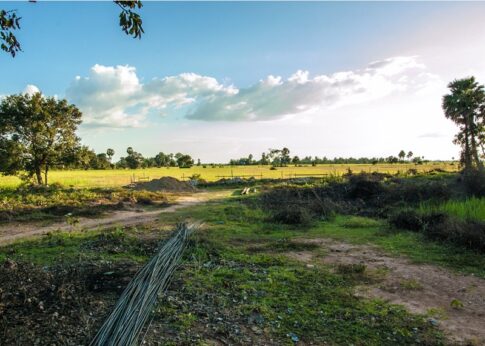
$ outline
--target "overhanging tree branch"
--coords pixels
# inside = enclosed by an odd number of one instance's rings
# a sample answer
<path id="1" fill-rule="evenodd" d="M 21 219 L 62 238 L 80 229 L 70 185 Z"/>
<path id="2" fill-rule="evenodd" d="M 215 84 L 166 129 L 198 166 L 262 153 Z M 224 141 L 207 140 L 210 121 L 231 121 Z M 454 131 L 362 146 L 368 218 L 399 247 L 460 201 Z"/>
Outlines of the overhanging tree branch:
<path id="1" fill-rule="evenodd" d="M 20 43 L 15 35 L 15 31 L 20 29 L 20 20 L 23 19 L 17 15 L 17 10 L 0 10 L 0 48 L 7 53 L 14 57 L 18 54 L 17 53 L 22 51 Z M 125 1 L 119 1 L 115 0 L 114 3 L 120 7 L 121 11 L 119 15 L 119 24 L 123 32 L 128 35 L 140 39 L 144 31 L 142 17 L 135 11 L 142 8 L 143 5 L 141 0 Z"/>

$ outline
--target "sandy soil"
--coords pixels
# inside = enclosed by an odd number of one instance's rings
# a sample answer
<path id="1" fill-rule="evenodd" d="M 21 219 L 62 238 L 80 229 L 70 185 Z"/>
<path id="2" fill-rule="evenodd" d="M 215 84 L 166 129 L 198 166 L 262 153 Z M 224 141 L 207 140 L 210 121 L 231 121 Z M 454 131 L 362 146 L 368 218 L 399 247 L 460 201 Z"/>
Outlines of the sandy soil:
<path id="1" fill-rule="evenodd" d="M 203 192 L 180 196 L 176 197 L 175 203 L 165 208 L 147 211 L 140 209 L 136 209 L 115 211 L 101 218 L 79 218 L 79 222 L 74 225 L 67 224 L 68 221 L 58 222 L 45 226 L 35 223 L 16 223 L 12 222 L 4 225 L 0 225 L 0 245 L 8 244 L 23 238 L 28 238 L 59 230 L 69 231 L 74 229 L 79 230 L 105 229 L 121 225 L 124 227 L 128 227 L 142 224 L 146 224 L 157 220 L 161 214 L 174 212 L 180 209 L 185 208 L 212 200 L 228 196 L 233 191 L 212 191 L 210 192 Z"/>
<path id="2" fill-rule="evenodd" d="M 432 265 L 415 264 L 403 258 L 389 257 L 374 247 L 366 245 L 353 245 L 326 239 L 304 239 L 303 242 L 310 242 L 320 244 L 326 254 L 322 256 L 317 256 L 311 252 L 293 252 L 288 255 L 293 258 L 309 264 L 317 265 L 323 263 L 332 265 L 361 263 L 366 265 L 366 270 L 384 273 L 378 283 L 358 287 L 356 294 L 364 297 L 377 298 L 405 306 L 408 310 L 414 313 L 427 313 L 431 311 L 435 311 L 429 323 L 437 324 L 447 335 L 452 342 L 462 344 L 485 345 L 485 280 L 469 275 L 460 275 Z"/>

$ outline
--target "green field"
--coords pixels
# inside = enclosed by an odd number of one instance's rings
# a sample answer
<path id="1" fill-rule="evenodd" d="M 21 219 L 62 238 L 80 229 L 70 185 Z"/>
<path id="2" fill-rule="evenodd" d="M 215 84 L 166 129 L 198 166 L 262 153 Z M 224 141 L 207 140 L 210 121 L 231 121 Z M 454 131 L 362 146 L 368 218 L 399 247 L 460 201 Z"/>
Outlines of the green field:
<path id="1" fill-rule="evenodd" d="M 142 177 L 153 179 L 169 176 L 181 179 L 186 179 L 195 174 L 200 174 L 200 178 L 210 181 L 215 181 L 224 177 L 239 176 L 261 178 L 281 178 L 328 175 L 342 175 L 350 169 L 353 173 L 363 172 L 374 172 L 389 173 L 406 172 L 410 169 L 415 169 L 420 172 L 426 172 L 436 169 L 442 169 L 448 171 L 456 171 L 458 167 L 450 163 L 439 162 L 419 165 L 409 164 L 331 164 L 312 166 L 302 166 L 298 167 L 292 166 L 284 167 L 271 170 L 269 166 L 218 166 L 212 167 L 194 166 L 188 169 L 181 169 L 176 167 L 164 168 L 153 168 L 132 170 L 128 169 L 102 170 L 83 170 L 53 171 L 49 173 L 49 183 L 59 183 L 65 186 L 84 187 L 117 187 L 129 184 L 133 179 L 137 180 Z M 0 176 L 0 188 L 13 188 L 19 185 L 21 181 L 17 177 L 7 176 Z"/>

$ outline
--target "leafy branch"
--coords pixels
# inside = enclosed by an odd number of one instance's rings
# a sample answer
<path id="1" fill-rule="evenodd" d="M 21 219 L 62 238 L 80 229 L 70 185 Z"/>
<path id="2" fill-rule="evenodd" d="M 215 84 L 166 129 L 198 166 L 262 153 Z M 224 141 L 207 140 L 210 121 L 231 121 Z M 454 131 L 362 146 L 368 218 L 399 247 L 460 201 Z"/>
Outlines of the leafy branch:
<path id="1" fill-rule="evenodd" d="M 0 10 L 0 48 L 12 56 L 15 57 L 18 52 L 22 51 L 20 43 L 13 32 L 20 29 L 20 22 L 21 18 L 17 14 L 17 10 Z M 142 8 L 142 0 L 124 1 L 119 1 L 115 0 L 114 3 L 120 7 L 121 11 L 119 15 L 119 25 L 124 33 L 135 38 L 140 38 L 144 32 L 142 18 L 136 11 Z"/>
<path id="2" fill-rule="evenodd" d="M 142 20 L 139 14 L 133 11 L 134 10 L 139 9 L 143 6 L 141 1 L 137 0 L 132 1 L 114 1 L 121 9 L 119 16 L 119 24 L 123 31 L 128 35 L 133 36 L 133 38 L 141 38 L 141 36 L 144 32 L 142 25 Z"/>
<path id="3" fill-rule="evenodd" d="M 4 51 L 10 54 L 14 57 L 21 49 L 20 44 L 12 31 L 20 29 L 20 19 L 22 18 L 17 16 L 16 10 L 4 11 L 6 10 L 0 10 L 0 41 L 1 43 L 0 48 Z"/>

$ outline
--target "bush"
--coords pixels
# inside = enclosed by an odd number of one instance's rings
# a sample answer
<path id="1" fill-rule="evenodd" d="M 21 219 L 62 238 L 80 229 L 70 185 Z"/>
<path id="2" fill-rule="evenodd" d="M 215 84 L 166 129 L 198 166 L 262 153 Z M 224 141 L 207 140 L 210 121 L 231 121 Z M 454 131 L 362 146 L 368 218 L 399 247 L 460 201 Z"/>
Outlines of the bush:
<path id="1" fill-rule="evenodd" d="M 389 219 L 389 223 L 394 227 L 398 229 L 408 230 L 421 233 L 428 238 L 434 240 L 451 243 L 451 244 L 465 247 L 469 249 L 485 252 L 485 223 L 474 220 L 461 220 L 443 213 L 435 212 L 423 215 L 412 209 L 401 210 L 393 214 Z"/>
<path id="2" fill-rule="evenodd" d="M 273 213 L 272 220 L 274 222 L 291 225 L 309 226 L 313 224 L 314 220 L 314 216 L 307 208 L 301 207 L 291 207 L 287 206 L 289 207 L 284 208 Z"/>
<path id="3" fill-rule="evenodd" d="M 379 174 L 372 174 L 363 173 L 356 175 L 349 175 L 349 188 L 348 197 L 354 198 L 369 199 L 381 194 L 384 192 L 384 187 L 381 182 L 384 178 L 384 176 Z"/>
<path id="4" fill-rule="evenodd" d="M 389 194 L 385 198 L 387 204 L 399 202 L 417 204 L 421 202 L 430 200 L 441 201 L 448 200 L 452 195 L 450 186 L 444 182 L 440 181 L 419 181 L 415 179 L 400 180 L 396 180 L 389 190 Z"/>
<path id="5" fill-rule="evenodd" d="M 402 210 L 395 212 L 389 217 L 389 221 L 390 225 L 398 229 L 409 230 L 417 232 L 423 230 L 423 221 L 420 215 L 416 210 L 412 209 L 406 209 Z"/>
<path id="6" fill-rule="evenodd" d="M 485 223 L 477 221 L 471 221 L 459 220 L 444 214 L 433 214 L 423 217 L 424 228 L 423 229 L 424 233 L 428 238 L 448 242 L 456 245 L 463 246 L 469 249 L 477 250 L 481 252 L 485 252 Z"/>
<path id="7" fill-rule="evenodd" d="M 468 193 L 476 197 L 485 197 L 485 170 L 473 170 L 475 171 L 466 172 L 464 175 L 464 179 L 465 187 Z"/>
<path id="8" fill-rule="evenodd" d="M 282 188 L 275 188 L 262 194 L 260 200 L 263 208 L 273 214 L 272 221 L 288 224 L 308 224 L 307 219 L 316 220 L 327 220 L 333 218 L 336 212 L 341 210 L 340 206 L 332 199 L 325 196 L 324 190 L 316 188 L 286 187 Z"/>

